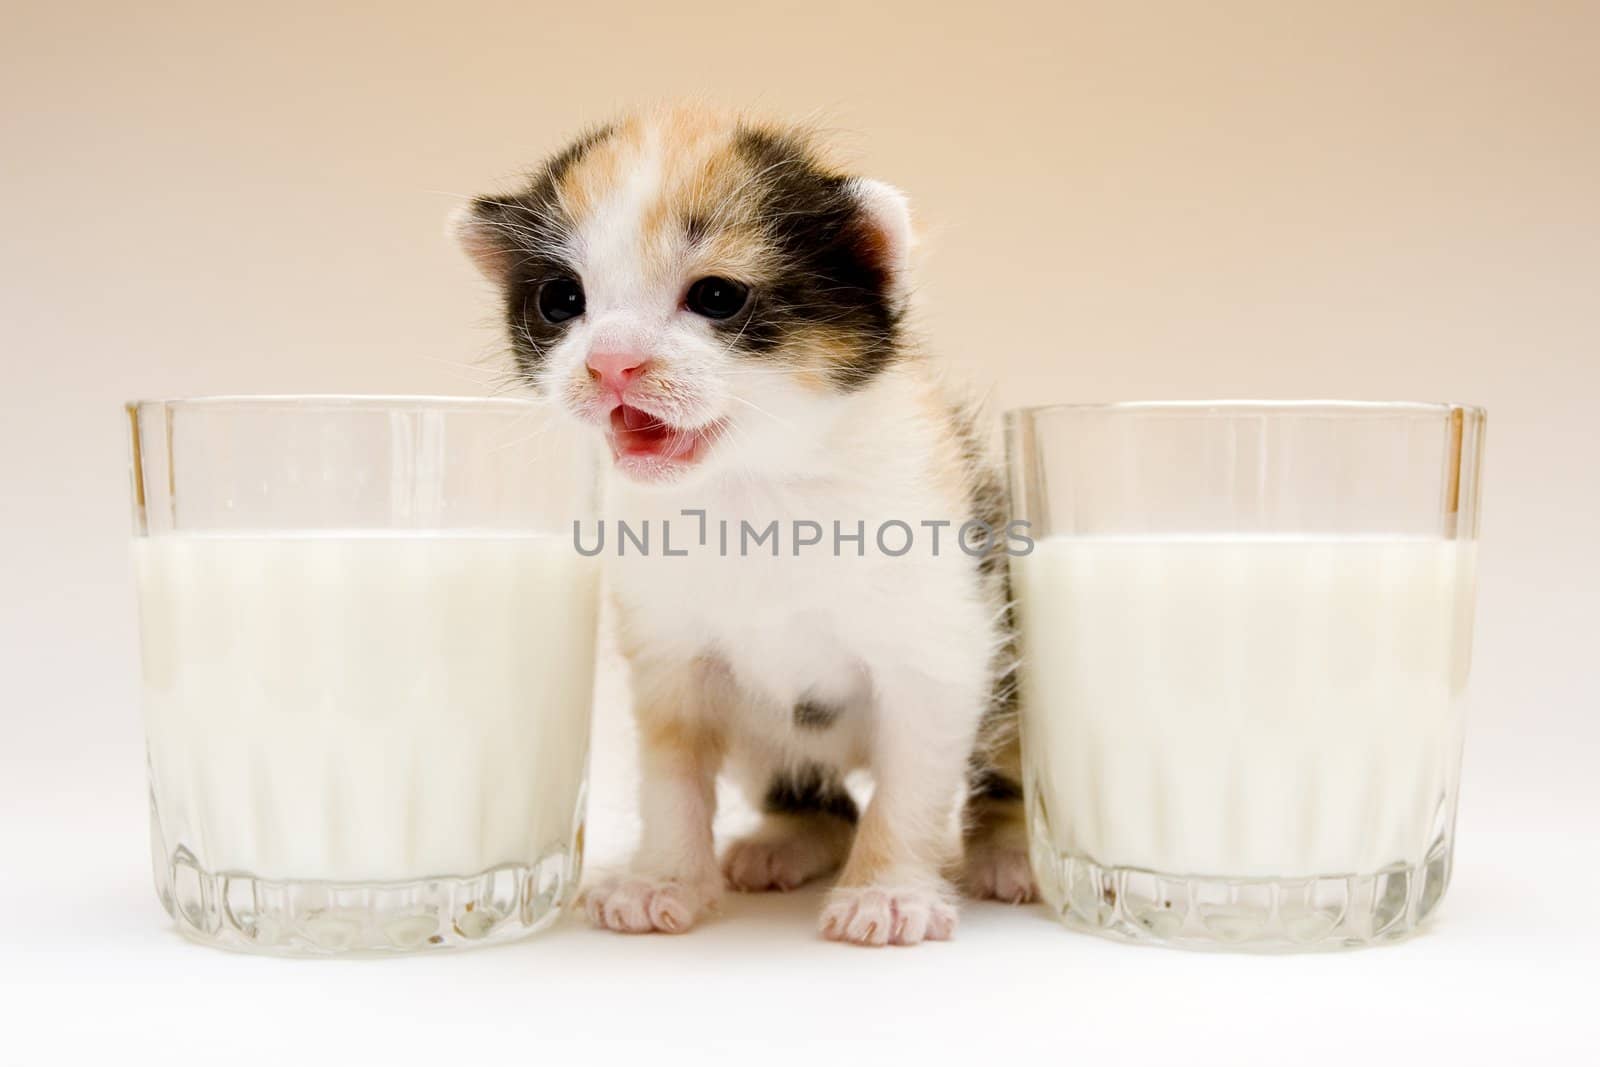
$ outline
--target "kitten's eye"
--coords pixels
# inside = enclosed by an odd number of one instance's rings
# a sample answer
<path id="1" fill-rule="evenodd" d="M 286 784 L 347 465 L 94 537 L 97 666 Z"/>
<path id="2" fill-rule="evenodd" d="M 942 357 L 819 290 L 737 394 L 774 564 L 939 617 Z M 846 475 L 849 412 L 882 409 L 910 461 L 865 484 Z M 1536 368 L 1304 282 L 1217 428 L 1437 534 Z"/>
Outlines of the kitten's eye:
<path id="1" fill-rule="evenodd" d="M 690 311 L 711 319 L 725 319 L 731 317 L 743 308 L 749 295 L 749 289 L 740 283 L 721 277 L 708 277 L 696 281 L 688 291 L 685 302 Z"/>
<path id="2" fill-rule="evenodd" d="M 584 293 L 581 285 L 576 279 L 563 277 L 549 280 L 540 285 L 537 297 L 538 310 L 546 322 L 557 324 L 582 314 L 585 309 Z"/>

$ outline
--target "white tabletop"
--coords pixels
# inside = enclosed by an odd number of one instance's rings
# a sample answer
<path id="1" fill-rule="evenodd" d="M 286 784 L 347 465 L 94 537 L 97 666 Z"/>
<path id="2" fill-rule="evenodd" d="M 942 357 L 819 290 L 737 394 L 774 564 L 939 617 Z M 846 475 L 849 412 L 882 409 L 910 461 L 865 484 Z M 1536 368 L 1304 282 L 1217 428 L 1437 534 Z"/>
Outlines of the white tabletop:
<path id="1" fill-rule="evenodd" d="M 993 1062 L 1025 1055 L 1069 1063 L 1087 1056 L 1160 1063 L 1535 1062 L 1539 1052 L 1600 1051 L 1594 993 L 1594 908 L 1600 877 L 1584 804 L 1541 827 L 1521 802 L 1491 792 L 1470 744 L 1456 872 L 1442 910 L 1427 932 L 1407 942 L 1349 952 L 1267 957 L 1194 953 L 1119 944 L 1067 931 L 1038 907 L 968 904 L 955 941 L 909 949 L 859 949 L 821 941 L 813 928 L 821 890 L 728 898 L 721 915 L 688 935 L 629 937 L 591 930 L 571 915 L 549 931 L 513 945 L 433 956 L 351 961 L 290 960 L 236 955 L 192 944 L 173 931 L 151 888 L 137 744 L 90 750 L 57 765 L 14 761 L 6 782 L 6 876 L 0 886 L 5 923 L 0 954 L 0 1039 L 6 1063 L 121 1061 L 129 1049 L 159 1049 L 166 1063 L 266 1061 L 428 1063 L 494 1055 L 497 1062 L 812 1062 L 836 1055 L 851 1063 L 871 1049 L 934 1062 Z M 597 862 L 620 858 L 633 834 L 626 721 L 612 693 L 597 728 L 590 841 Z M 733 830 L 747 814 L 729 809 L 721 829 Z"/>

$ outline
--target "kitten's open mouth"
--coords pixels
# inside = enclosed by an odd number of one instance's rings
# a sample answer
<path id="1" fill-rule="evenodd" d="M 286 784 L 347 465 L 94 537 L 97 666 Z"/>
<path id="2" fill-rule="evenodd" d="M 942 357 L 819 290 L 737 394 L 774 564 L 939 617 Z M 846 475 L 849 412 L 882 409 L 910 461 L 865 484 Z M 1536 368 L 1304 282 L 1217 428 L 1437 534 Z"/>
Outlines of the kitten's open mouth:
<path id="1" fill-rule="evenodd" d="M 672 425 L 658 416 L 635 407 L 621 405 L 610 412 L 607 436 L 617 465 L 636 473 L 649 473 L 669 466 L 690 465 L 698 461 L 709 446 L 720 424 L 713 423 L 693 428 L 683 428 Z"/>

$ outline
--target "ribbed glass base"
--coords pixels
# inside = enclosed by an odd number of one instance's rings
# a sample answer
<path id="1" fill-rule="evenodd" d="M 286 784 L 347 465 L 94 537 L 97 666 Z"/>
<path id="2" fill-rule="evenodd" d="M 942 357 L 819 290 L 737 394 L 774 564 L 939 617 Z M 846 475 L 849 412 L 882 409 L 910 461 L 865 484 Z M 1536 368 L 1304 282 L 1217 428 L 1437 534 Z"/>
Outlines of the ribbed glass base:
<path id="1" fill-rule="evenodd" d="M 1308 951 L 1358 946 L 1401 939 L 1416 930 L 1436 909 L 1449 881 L 1452 843 L 1446 835 L 1437 840 L 1423 863 L 1413 866 L 1398 865 L 1367 875 L 1272 879 L 1236 879 L 1187 877 L 1131 868 L 1107 868 L 1070 855 L 1048 853 L 1036 839 L 1032 861 L 1044 900 L 1069 927 L 1113 938 L 1186 948 L 1267 952 Z"/>
<path id="2" fill-rule="evenodd" d="M 171 857 L 156 856 L 156 881 L 161 901 L 183 934 L 209 945 L 242 951 L 297 956 L 331 956 L 390 954 L 485 945 L 517 939 L 552 923 L 576 890 L 579 878 L 580 857 L 560 847 L 529 865 L 504 865 L 472 875 L 380 883 L 353 883 L 268 880 L 237 872 L 215 873 L 204 870 L 182 846 Z"/>

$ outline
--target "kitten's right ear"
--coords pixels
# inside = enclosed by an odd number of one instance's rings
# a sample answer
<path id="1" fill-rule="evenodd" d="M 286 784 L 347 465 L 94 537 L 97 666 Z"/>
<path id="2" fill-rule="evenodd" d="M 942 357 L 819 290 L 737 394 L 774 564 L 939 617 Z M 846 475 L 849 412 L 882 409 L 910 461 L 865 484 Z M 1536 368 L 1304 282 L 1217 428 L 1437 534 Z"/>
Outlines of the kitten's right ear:
<path id="1" fill-rule="evenodd" d="M 469 204 L 456 208 L 450 215 L 450 230 L 459 244 L 484 276 L 498 285 L 504 285 L 508 280 L 514 260 L 515 250 L 509 238 L 509 205 L 480 196 Z"/>

